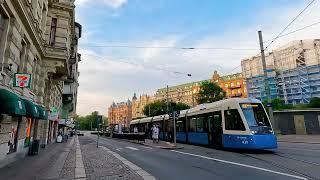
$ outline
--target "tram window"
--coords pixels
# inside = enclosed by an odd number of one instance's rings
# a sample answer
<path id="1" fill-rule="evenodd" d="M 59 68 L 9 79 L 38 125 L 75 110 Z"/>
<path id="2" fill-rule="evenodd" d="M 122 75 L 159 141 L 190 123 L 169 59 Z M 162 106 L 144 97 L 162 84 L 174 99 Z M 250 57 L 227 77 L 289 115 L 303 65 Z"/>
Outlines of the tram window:
<path id="1" fill-rule="evenodd" d="M 176 127 L 177 131 L 178 132 L 184 132 L 185 130 L 185 119 L 181 118 L 182 119 L 178 119 L 176 122 L 176 123 L 177 129 Z"/>
<path id="2" fill-rule="evenodd" d="M 191 118 L 190 121 L 190 125 L 189 132 L 196 132 L 196 118 Z"/>
<path id="3" fill-rule="evenodd" d="M 238 130 L 245 131 L 245 128 L 242 120 L 238 110 L 236 109 L 232 109 L 230 110 L 226 110 L 224 111 L 225 119 L 225 126 L 226 130 Z"/>
<path id="4" fill-rule="evenodd" d="M 204 132 L 204 122 L 205 118 L 203 117 L 198 117 L 197 120 L 197 132 Z"/>

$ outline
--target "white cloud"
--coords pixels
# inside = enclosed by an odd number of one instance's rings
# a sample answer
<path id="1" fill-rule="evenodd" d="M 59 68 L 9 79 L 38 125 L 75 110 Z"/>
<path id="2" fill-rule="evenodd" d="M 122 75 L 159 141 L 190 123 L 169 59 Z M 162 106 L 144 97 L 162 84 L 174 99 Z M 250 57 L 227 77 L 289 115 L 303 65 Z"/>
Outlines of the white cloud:
<path id="1" fill-rule="evenodd" d="M 199 47 L 215 47 L 238 48 L 243 49 L 256 47 L 257 51 L 202 50 L 150 49 L 138 49 L 122 50 L 127 52 L 119 55 L 119 51 L 105 50 L 101 50 L 99 54 L 83 49 L 79 52 L 83 54 L 79 67 L 81 75 L 80 78 L 78 113 L 82 115 L 87 114 L 95 110 L 99 110 L 103 114 L 107 114 L 107 107 L 114 101 L 124 101 L 132 97 L 134 91 L 139 94 L 146 93 L 154 93 L 157 88 L 165 87 L 167 84 L 172 85 L 198 80 L 209 79 L 215 69 L 222 73 L 234 73 L 242 70 L 239 66 L 241 59 L 255 55 L 259 53 L 259 47 L 257 31 L 262 29 L 265 41 L 271 39 L 284 28 L 301 9 L 306 4 L 302 3 L 293 7 L 269 9 L 264 12 L 250 24 L 233 24 L 231 28 L 225 29 L 224 33 L 216 34 L 209 34 L 200 38 L 192 44 L 187 42 L 188 46 Z M 184 35 L 171 34 L 155 40 L 143 39 L 137 42 L 132 42 L 133 45 L 160 46 L 175 46 L 182 47 L 188 37 Z M 278 39 L 269 49 L 277 47 L 293 40 L 311 38 L 319 38 L 320 25 L 315 26 Z M 289 29 L 285 33 L 308 25 L 320 20 L 318 11 L 320 2 L 316 1 Z M 193 74 L 191 78 L 185 75 L 181 75 L 155 69 L 157 68 L 164 68 L 170 71 L 175 71 L 189 73 Z M 120 56 L 125 56 L 122 61 L 129 61 L 138 64 L 144 64 L 144 66 L 116 62 Z M 94 35 L 90 33 L 88 38 Z M 237 66 L 240 68 L 233 70 Z M 89 42 L 90 38 L 85 40 Z M 100 55 L 105 58 L 99 58 Z"/>
<path id="2" fill-rule="evenodd" d="M 108 6 L 114 9 L 117 9 L 121 7 L 127 3 L 127 0 L 93 0 L 95 1 L 91 0 L 76 0 L 75 3 L 77 6 L 81 6 L 97 4 L 103 4 Z"/>

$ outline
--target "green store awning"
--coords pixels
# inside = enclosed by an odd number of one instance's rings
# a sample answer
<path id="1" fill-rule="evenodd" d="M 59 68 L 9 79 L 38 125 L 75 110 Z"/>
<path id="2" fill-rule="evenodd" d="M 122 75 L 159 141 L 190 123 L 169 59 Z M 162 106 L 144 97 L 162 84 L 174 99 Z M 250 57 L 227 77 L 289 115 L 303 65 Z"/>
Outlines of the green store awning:
<path id="1" fill-rule="evenodd" d="M 13 116 L 25 116 L 26 114 L 26 108 L 24 103 L 22 99 L 17 95 L 16 94 L 5 89 L 0 89 L 0 114 L 7 114 Z"/>
<path id="2" fill-rule="evenodd" d="M 36 105 L 32 102 L 28 100 L 23 99 L 26 109 L 26 116 L 28 117 L 35 118 L 39 118 L 40 114 L 39 116 L 39 111 L 37 105 Z"/>
<path id="3" fill-rule="evenodd" d="M 37 106 L 37 107 L 39 111 L 39 119 L 44 120 L 48 120 L 48 113 L 43 107 L 39 106 Z"/>

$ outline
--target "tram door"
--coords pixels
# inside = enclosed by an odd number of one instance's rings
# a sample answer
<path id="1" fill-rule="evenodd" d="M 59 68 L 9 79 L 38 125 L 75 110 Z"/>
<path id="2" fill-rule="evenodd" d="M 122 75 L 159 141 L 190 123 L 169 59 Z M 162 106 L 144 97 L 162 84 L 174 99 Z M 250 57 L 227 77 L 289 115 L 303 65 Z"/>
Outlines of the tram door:
<path id="1" fill-rule="evenodd" d="M 209 117 L 210 124 L 210 128 L 212 136 L 212 140 L 211 144 L 216 147 L 221 147 L 222 145 L 222 135 L 223 131 L 222 126 L 222 118 L 221 111 L 218 111 L 213 113 L 213 114 L 214 115 Z"/>

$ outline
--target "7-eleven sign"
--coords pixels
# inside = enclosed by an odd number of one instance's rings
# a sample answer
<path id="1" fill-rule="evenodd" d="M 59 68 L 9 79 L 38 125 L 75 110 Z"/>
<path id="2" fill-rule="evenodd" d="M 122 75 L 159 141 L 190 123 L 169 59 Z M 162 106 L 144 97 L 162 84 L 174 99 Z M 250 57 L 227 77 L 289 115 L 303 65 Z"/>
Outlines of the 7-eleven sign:
<path id="1" fill-rule="evenodd" d="M 31 74 L 28 74 L 16 73 L 14 77 L 14 86 L 16 87 L 25 88 L 25 87 L 29 88 L 31 83 Z"/>

